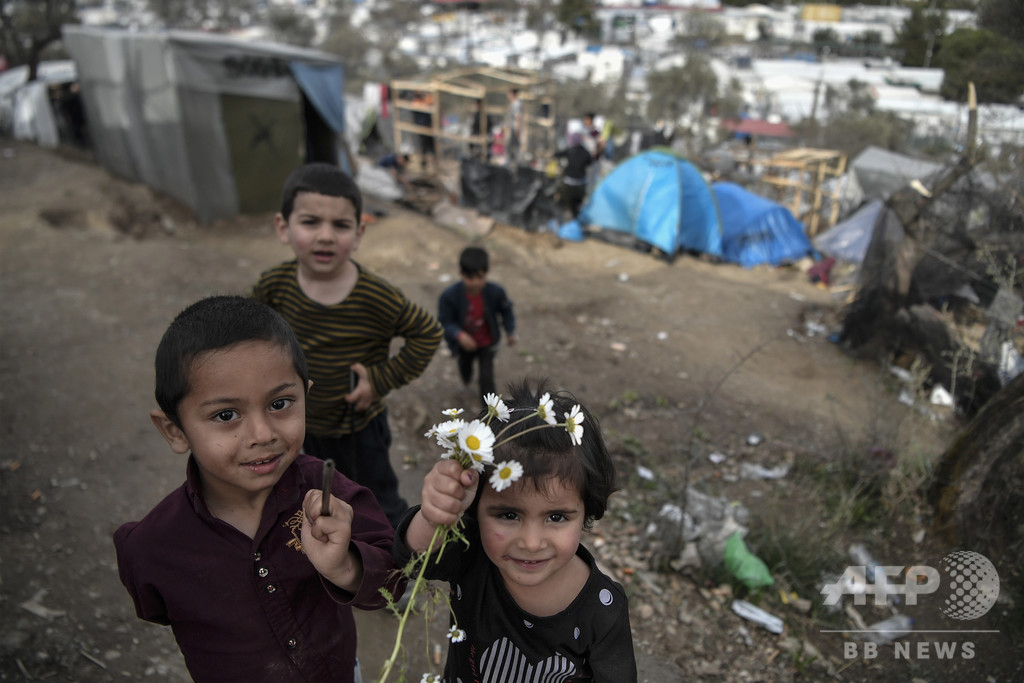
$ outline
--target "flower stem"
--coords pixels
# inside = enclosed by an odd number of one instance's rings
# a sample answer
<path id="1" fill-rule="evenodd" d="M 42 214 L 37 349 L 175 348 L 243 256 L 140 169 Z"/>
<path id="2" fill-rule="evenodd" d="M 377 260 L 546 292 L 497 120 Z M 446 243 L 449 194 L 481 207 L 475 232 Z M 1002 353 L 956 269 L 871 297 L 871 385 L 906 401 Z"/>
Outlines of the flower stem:
<path id="1" fill-rule="evenodd" d="M 449 526 L 438 526 L 425 552 L 422 556 L 422 562 L 412 587 L 412 593 L 404 611 L 400 618 L 394 646 L 391 654 L 384 664 L 377 683 L 385 683 L 401 649 L 403 632 L 410 614 L 414 607 L 416 595 L 424 584 L 423 577 L 435 543 L 442 534 L 448 534 Z"/>
<path id="2" fill-rule="evenodd" d="M 525 434 L 536 430 L 554 427 L 565 427 L 564 423 L 551 424 L 544 422 L 544 423 L 530 427 L 507 438 L 494 444 L 492 448 L 496 449 Z M 499 437 L 513 424 L 511 423 L 501 430 L 497 436 Z"/>

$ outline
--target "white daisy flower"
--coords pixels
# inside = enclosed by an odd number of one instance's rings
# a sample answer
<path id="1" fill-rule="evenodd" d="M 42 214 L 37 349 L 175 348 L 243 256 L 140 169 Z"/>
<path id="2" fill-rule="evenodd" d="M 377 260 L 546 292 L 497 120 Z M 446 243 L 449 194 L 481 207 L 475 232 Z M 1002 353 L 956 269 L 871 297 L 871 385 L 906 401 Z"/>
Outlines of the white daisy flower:
<path id="1" fill-rule="evenodd" d="M 442 411 L 444 415 L 454 418 L 457 417 L 465 411 L 460 408 L 450 408 Z"/>
<path id="2" fill-rule="evenodd" d="M 474 468 L 482 472 L 485 465 L 493 463 L 493 447 L 495 439 L 493 432 L 486 424 L 479 420 L 474 420 L 461 428 L 458 433 L 458 447 L 471 458 Z"/>
<path id="3" fill-rule="evenodd" d="M 523 475 L 523 467 L 518 461 L 505 461 L 496 465 L 489 481 L 494 490 L 499 492 L 509 487 Z"/>
<path id="4" fill-rule="evenodd" d="M 454 625 L 452 625 L 449 630 L 447 634 L 447 638 L 453 643 L 457 643 L 461 642 L 465 640 L 467 636 L 466 632 Z"/>
<path id="5" fill-rule="evenodd" d="M 420 683 L 441 683 L 441 679 L 439 675 L 430 673 L 424 673 L 421 679 Z"/>
<path id="6" fill-rule="evenodd" d="M 574 445 L 580 445 L 582 440 L 583 430 L 582 422 L 584 421 L 585 415 L 582 413 L 579 405 L 574 405 L 570 413 L 563 413 L 566 419 L 565 423 L 565 427 Z"/>
<path id="7" fill-rule="evenodd" d="M 546 422 L 551 425 L 556 425 L 557 419 L 554 414 L 553 402 L 550 396 L 550 393 L 546 393 L 541 396 L 537 411 L 537 415 Z"/>
<path id="8" fill-rule="evenodd" d="M 444 422 L 435 426 L 432 431 L 436 437 L 438 445 L 444 448 L 453 448 L 457 446 L 458 442 L 458 432 L 467 424 L 462 420 L 457 419 Z"/>
<path id="9" fill-rule="evenodd" d="M 485 395 L 484 400 L 487 407 L 489 417 L 494 417 L 503 422 L 507 422 L 510 417 L 510 412 L 506 405 L 501 398 L 501 397 L 493 393 L 489 393 Z"/>

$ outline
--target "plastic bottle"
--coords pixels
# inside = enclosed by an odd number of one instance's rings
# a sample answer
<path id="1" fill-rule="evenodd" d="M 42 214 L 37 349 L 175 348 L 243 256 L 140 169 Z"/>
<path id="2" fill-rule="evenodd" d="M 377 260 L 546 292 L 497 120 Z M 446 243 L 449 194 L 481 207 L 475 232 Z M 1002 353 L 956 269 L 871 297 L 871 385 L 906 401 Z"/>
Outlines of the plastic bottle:
<path id="1" fill-rule="evenodd" d="M 875 570 L 879 565 L 870 554 L 864 545 L 857 543 L 851 545 L 848 550 L 849 555 L 856 564 L 864 567 L 865 579 L 866 583 L 871 584 L 875 583 Z M 890 605 L 899 603 L 899 595 L 894 593 L 890 593 L 886 595 L 886 600 Z"/>
<path id="2" fill-rule="evenodd" d="M 913 623 L 913 619 L 908 616 L 900 614 L 897 614 L 892 617 L 869 626 L 864 635 L 865 640 L 878 644 L 883 644 L 904 636 L 911 632 Z"/>
<path id="3" fill-rule="evenodd" d="M 731 607 L 734 612 L 741 617 L 759 625 L 772 633 L 781 634 L 784 627 L 783 620 L 761 609 L 750 603 L 743 600 L 733 600 Z"/>

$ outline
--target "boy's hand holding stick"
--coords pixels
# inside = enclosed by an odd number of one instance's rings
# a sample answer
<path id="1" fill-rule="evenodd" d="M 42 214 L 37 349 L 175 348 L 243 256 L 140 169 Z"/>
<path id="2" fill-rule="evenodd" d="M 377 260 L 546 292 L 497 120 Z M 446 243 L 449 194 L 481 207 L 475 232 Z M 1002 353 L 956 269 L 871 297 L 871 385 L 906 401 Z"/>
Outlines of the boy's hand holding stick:
<path id="1" fill-rule="evenodd" d="M 333 460 L 328 459 L 324 461 L 322 479 L 322 503 L 321 516 L 330 516 L 330 507 L 331 493 L 335 468 Z"/>

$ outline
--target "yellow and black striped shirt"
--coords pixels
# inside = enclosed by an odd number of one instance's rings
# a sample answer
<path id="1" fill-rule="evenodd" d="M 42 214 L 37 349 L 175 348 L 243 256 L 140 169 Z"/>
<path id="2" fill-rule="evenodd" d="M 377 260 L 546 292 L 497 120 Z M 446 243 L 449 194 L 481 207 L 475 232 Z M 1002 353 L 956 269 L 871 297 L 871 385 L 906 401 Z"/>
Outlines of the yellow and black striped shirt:
<path id="1" fill-rule="evenodd" d="M 360 431 L 384 409 L 383 396 L 422 375 L 442 340 L 443 330 L 436 318 L 419 305 L 407 299 L 400 289 L 360 267 L 358 279 L 351 293 L 341 302 L 332 306 L 325 306 L 310 299 L 302 291 L 297 280 L 297 260 L 292 260 L 264 271 L 250 295 L 275 309 L 289 322 L 296 334 L 306 356 L 313 385 L 307 397 L 307 432 L 319 436 L 336 437 Z M 369 379 L 378 398 L 366 412 L 356 412 L 343 398 L 349 391 L 349 369 L 353 362 L 362 363 L 367 369 Z M 402 337 L 405 342 L 394 356 L 390 356 L 391 339 Z"/>

